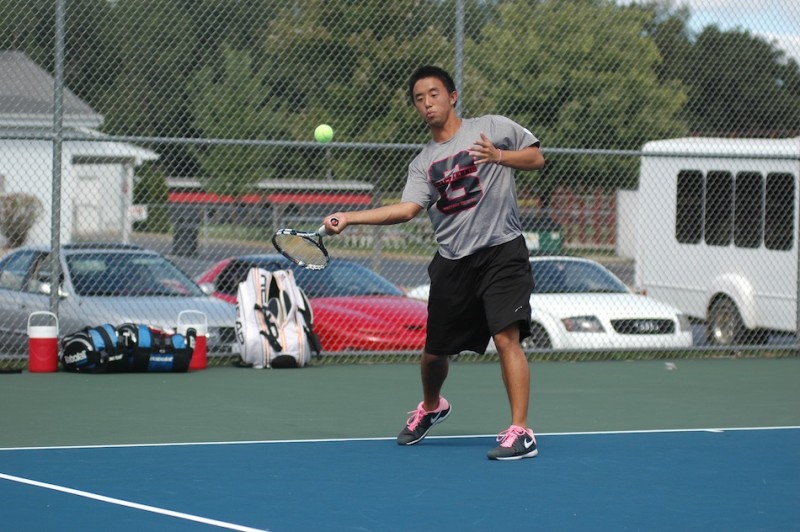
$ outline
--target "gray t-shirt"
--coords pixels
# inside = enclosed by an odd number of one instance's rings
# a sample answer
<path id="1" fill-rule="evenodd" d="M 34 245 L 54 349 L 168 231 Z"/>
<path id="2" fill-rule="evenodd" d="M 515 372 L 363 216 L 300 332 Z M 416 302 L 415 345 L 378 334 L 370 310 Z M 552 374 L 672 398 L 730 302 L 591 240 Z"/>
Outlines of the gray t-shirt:
<path id="1" fill-rule="evenodd" d="M 426 209 L 432 223 L 440 254 L 445 258 L 454 259 L 470 255 L 481 249 L 511 241 L 522 233 L 517 204 L 516 188 L 513 169 L 497 164 L 475 164 L 469 150 L 483 132 L 497 148 L 504 150 L 518 150 L 538 144 L 538 140 L 531 132 L 509 119 L 499 115 L 488 115 L 482 117 L 463 120 L 460 128 L 452 138 L 443 143 L 429 142 L 410 164 L 402 201 L 415 203 Z"/>

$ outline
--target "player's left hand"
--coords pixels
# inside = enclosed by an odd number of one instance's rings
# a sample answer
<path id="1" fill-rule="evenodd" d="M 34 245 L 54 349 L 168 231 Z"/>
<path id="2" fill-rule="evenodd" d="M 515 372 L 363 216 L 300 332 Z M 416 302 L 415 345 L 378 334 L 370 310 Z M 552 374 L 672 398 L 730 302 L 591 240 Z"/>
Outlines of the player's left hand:
<path id="1" fill-rule="evenodd" d="M 475 164 L 481 164 L 492 163 L 499 164 L 502 157 L 501 150 L 495 146 L 487 136 L 483 133 L 481 133 L 481 139 L 475 142 L 469 151 L 469 154 L 475 157 Z"/>

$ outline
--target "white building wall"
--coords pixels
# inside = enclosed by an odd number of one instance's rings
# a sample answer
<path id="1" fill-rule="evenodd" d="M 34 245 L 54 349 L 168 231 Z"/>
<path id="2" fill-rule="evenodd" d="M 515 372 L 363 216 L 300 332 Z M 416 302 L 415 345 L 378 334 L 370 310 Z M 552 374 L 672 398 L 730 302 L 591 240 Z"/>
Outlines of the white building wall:
<path id="1" fill-rule="evenodd" d="M 62 151 L 61 190 L 60 196 L 61 222 L 60 231 L 62 243 L 88 239 L 123 240 L 130 231 L 130 219 L 126 210 L 132 202 L 133 176 L 132 168 L 158 157 L 155 153 L 132 145 L 107 142 L 76 142 L 64 141 Z M 2 140 L 0 144 L 0 175 L 4 176 L 5 194 L 24 193 L 38 197 L 42 204 L 42 210 L 28 237 L 26 244 L 47 246 L 51 241 L 51 212 L 53 176 L 52 167 L 52 142 L 44 140 Z"/>

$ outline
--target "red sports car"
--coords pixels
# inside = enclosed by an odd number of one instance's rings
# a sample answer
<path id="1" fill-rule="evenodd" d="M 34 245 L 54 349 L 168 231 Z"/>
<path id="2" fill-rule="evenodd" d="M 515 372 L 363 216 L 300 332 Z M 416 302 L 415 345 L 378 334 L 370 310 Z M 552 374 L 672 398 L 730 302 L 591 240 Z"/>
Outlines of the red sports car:
<path id="1" fill-rule="evenodd" d="M 406 297 L 398 287 L 376 273 L 352 261 L 336 259 L 324 270 L 312 271 L 296 267 L 280 254 L 240 256 L 223 260 L 196 279 L 209 294 L 235 304 L 239 282 L 244 280 L 247 271 L 254 267 L 270 270 L 293 269 L 297 283 L 310 299 L 314 320 L 314 330 L 319 335 L 324 353 L 362 351 L 422 351 L 425 342 L 427 306 L 424 302 Z"/>

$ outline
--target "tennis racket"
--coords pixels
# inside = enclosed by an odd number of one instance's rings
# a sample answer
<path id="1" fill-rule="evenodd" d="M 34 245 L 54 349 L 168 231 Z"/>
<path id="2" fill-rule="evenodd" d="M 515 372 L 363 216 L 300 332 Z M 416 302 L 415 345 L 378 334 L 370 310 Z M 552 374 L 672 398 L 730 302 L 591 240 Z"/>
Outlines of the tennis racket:
<path id="1" fill-rule="evenodd" d="M 329 254 L 323 243 L 323 237 L 327 235 L 324 224 L 315 232 L 305 232 L 286 228 L 278 230 L 272 238 L 273 245 L 282 255 L 297 265 L 310 270 L 320 270 L 326 268 L 330 260 Z M 330 220 L 333 226 L 338 225 L 338 220 L 334 218 Z"/>

